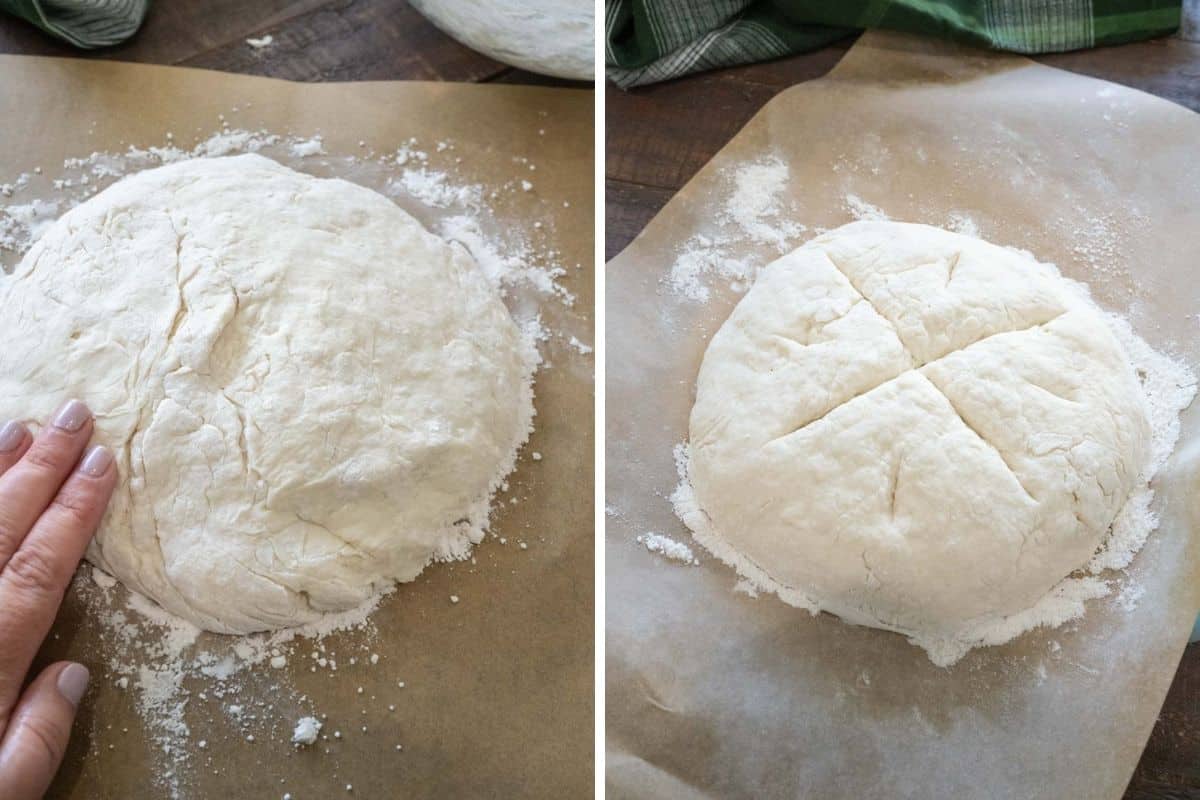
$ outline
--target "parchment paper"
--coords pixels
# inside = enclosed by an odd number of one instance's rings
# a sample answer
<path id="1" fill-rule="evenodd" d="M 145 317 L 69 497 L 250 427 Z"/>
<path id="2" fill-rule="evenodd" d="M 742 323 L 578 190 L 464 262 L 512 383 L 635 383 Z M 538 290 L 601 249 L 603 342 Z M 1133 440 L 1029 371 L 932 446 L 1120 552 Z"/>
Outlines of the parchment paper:
<path id="1" fill-rule="evenodd" d="M 593 780 L 593 407 L 591 358 L 570 348 L 564 335 L 542 343 L 548 364 L 537 376 L 536 429 L 509 483 L 520 503 L 499 509 L 492 530 L 510 543 L 490 537 L 476 550 L 477 564 L 436 565 L 392 596 L 375 612 L 377 666 L 342 664 L 334 676 L 295 657 L 278 673 L 263 665 L 248 712 L 279 721 L 276 729 L 251 744 L 236 735 L 219 697 L 190 695 L 186 715 L 193 745 L 182 796 L 199 798 L 358 797 L 569 797 L 588 793 Z M 221 113 L 236 127 L 322 136 L 330 155 L 391 151 L 411 136 L 430 149 L 442 139 L 454 140 L 461 174 L 486 186 L 499 186 L 518 171 L 513 158 L 528 158 L 537 164 L 533 192 L 504 192 L 494 208 L 498 219 L 529 230 L 539 220 L 570 271 L 560 282 L 578 297 L 570 312 L 550 302 L 544 309 L 547 327 L 591 343 L 593 225 L 592 92 L 575 90 L 426 83 L 298 84 L 191 70 L 40 58 L 0 57 L 0 174 L 11 175 L 103 150 L 163 143 L 164 132 L 173 130 L 177 144 L 215 131 Z M 106 672 L 98 625 L 73 591 L 38 664 L 63 657 L 90 665 L 94 679 L 64 766 L 50 797 L 122 800 L 165 796 L 153 773 L 162 762 L 133 708 L 132 690 L 121 691 Z M 328 715 L 325 732 L 344 730 L 344 738 L 298 752 L 290 745 L 291 725 L 310 705 L 296 705 L 294 694 L 306 694 L 313 708 Z M 350 656 L 360 631 L 327 638 L 326 646 Z M 435 212 L 405 205 L 429 225 Z"/>
<path id="2" fill-rule="evenodd" d="M 976 650 L 950 669 L 939 669 L 902 637 L 807 614 L 768 595 L 755 599 L 733 592 L 735 574 L 696 546 L 703 565 L 688 568 L 652 555 L 633 540 L 648 529 L 691 541 L 666 499 L 677 482 L 671 446 L 686 439 L 694 381 L 706 343 L 739 298 L 719 283 L 706 306 L 682 299 L 663 284 L 682 242 L 713 229 L 732 167 L 777 155 L 790 166 L 789 201 L 808 230 L 789 246 L 852 219 L 844 200 L 851 193 L 896 219 L 946 225 L 956 213 L 974 220 L 985 239 L 1026 249 L 1089 284 L 1102 306 L 1126 311 L 1146 340 L 1200 366 L 1197 320 L 1200 292 L 1194 277 L 1200 232 L 1200 116 L 1146 94 L 1034 64 L 1023 58 L 971 51 L 895 35 L 868 33 L 828 77 L 789 89 L 774 99 L 674 198 L 633 243 L 607 266 L 607 781 L 610 798 L 1119 798 L 1136 765 L 1200 605 L 1197 476 L 1200 448 L 1196 403 L 1185 413 L 1182 443 L 1157 482 L 1161 525 L 1129 570 L 1144 594 L 1128 612 L 1116 597 L 1091 603 L 1080 624 L 1024 635 L 1008 645 Z M 764 265 L 779 253 L 766 245 L 746 244 Z"/>

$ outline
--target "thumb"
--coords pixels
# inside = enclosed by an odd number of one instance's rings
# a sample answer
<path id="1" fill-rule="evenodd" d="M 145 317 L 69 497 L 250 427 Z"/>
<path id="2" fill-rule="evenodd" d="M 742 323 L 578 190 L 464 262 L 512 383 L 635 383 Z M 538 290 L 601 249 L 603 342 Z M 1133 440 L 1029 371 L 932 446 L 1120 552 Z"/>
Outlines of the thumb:
<path id="1" fill-rule="evenodd" d="M 65 753 L 79 702 L 85 692 L 89 678 L 88 669 L 79 663 L 59 662 L 48 667 L 27 687 L 14 710 L 0 745 L 0 797 L 16 800 L 35 800 L 45 793 Z"/>

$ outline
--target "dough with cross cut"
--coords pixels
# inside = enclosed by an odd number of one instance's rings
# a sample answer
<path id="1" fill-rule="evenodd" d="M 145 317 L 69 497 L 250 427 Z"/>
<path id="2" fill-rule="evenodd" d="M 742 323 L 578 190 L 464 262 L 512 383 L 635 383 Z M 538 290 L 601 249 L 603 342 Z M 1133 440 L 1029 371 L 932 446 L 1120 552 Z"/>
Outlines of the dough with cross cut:
<path id="1" fill-rule="evenodd" d="M 297 625 L 359 604 L 385 585 L 413 579 L 431 560 L 464 556 L 487 524 L 489 494 L 509 471 L 532 418 L 531 353 L 493 287 L 465 251 L 445 244 L 382 195 L 344 181 L 315 179 L 255 155 L 181 162 L 126 178 L 64 215 L 36 243 L 11 276 L 0 275 L 0 418 L 44 419 L 67 396 L 85 399 L 97 415 L 95 439 L 115 449 L 121 481 L 88 558 L 169 610 L 211 630 L 237 633 Z"/>
<path id="2" fill-rule="evenodd" d="M 768 580 L 786 600 L 836 614 L 847 621 L 907 633 L 920 643 L 955 640 L 981 624 L 1029 609 L 1097 551 L 1145 464 L 1150 433 L 1144 397 L 1125 353 L 1094 306 L 1051 266 L 981 240 L 922 225 L 872 221 L 853 223 L 821 235 L 767 267 L 713 338 L 702 361 L 691 418 L 688 475 L 708 532 L 701 540 L 722 557 Z"/>

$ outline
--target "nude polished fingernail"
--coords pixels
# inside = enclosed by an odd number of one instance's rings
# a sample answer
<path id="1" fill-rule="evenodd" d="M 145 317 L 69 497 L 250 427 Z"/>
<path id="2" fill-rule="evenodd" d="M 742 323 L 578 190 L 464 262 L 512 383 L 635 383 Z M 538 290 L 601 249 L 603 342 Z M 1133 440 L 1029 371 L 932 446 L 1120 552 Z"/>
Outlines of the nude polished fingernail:
<path id="1" fill-rule="evenodd" d="M 53 421 L 55 427 L 70 433 L 78 432 L 91 417 L 91 413 L 87 406 L 81 401 L 73 399 L 67 402 L 56 414 Z"/>
<path id="2" fill-rule="evenodd" d="M 0 430 L 0 453 L 10 452 L 20 445 L 24 439 L 27 431 L 24 425 L 14 420 L 6 423 Z"/>
<path id="3" fill-rule="evenodd" d="M 73 705 L 77 707 L 85 692 L 90 678 L 89 670 L 81 664 L 71 663 L 61 671 L 56 682 L 59 693 Z"/>
<path id="4" fill-rule="evenodd" d="M 113 460 L 113 454 L 107 447 L 99 445 L 89 449 L 80 466 L 80 470 L 86 474 L 94 477 L 98 477 L 104 474 Z"/>

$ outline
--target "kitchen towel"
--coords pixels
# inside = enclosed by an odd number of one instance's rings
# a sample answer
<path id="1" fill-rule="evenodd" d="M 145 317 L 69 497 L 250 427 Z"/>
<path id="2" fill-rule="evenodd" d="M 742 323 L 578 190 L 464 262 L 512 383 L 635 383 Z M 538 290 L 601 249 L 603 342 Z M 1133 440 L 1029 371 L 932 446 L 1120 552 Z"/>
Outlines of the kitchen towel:
<path id="1" fill-rule="evenodd" d="M 0 0 L 0 9 L 25 19 L 43 30 L 80 48 L 89 49 L 115 45 L 131 37 L 140 27 L 149 5 L 149 0 Z"/>
<path id="2" fill-rule="evenodd" d="M 883 28 L 956 40 L 972 45 L 1027 54 L 1066 51 L 1127 42 L 1169 34 L 1180 27 L 1181 0 L 881 0 L 606 0 L 606 57 L 608 78 L 623 88 L 658 82 L 705 70 L 748 63 L 811 50 L 866 28 Z"/>

